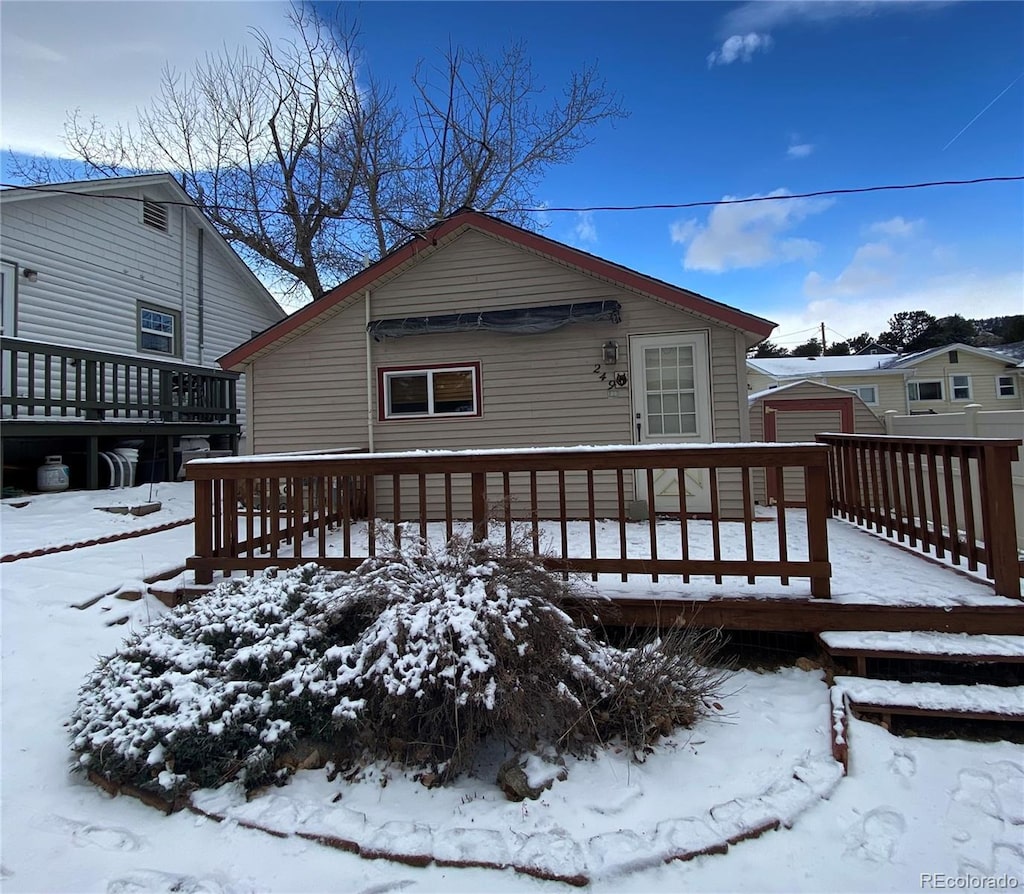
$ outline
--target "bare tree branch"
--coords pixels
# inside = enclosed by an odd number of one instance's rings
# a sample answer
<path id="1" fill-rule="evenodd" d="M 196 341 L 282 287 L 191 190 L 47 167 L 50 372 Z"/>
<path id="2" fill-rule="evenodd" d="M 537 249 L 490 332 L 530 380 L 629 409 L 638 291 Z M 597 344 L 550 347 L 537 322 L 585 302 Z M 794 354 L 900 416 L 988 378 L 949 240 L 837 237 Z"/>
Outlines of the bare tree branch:
<path id="1" fill-rule="evenodd" d="M 413 76 L 415 97 L 407 112 L 398 106 L 394 91 L 374 78 L 362 64 L 356 27 L 339 18 L 326 19 L 298 3 L 290 10 L 291 36 L 275 43 L 267 34 L 255 31 L 256 49 L 211 54 L 185 75 L 165 69 L 159 93 L 133 124 L 108 127 L 75 111 L 65 125 L 65 144 L 93 176 L 111 176 L 154 171 L 171 171 L 214 224 L 262 276 L 301 286 L 313 299 L 425 227 L 466 205 L 482 210 L 535 204 L 534 192 L 550 166 L 569 163 L 592 140 L 596 126 L 625 115 L 592 66 L 572 74 L 559 99 L 547 99 L 533 72 L 523 44 L 513 44 L 494 59 L 450 46 L 434 69 L 420 62 Z M 32 161 L 14 171 L 34 184 L 74 178 L 70 167 Z M 530 225 L 526 213 L 503 212 L 513 223 Z"/>

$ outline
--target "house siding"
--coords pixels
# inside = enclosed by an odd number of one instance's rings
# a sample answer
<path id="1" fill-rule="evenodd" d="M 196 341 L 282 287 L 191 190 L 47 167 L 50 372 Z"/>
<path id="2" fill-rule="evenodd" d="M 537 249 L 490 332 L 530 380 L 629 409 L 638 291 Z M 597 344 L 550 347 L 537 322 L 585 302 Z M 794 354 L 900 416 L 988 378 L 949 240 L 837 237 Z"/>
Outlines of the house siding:
<path id="1" fill-rule="evenodd" d="M 626 290 L 471 229 L 452 242 L 370 294 L 371 319 L 394 318 L 601 300 L 621 301 L 622 323 L 578 323 L 542 335 L 510 335 L 491 332 L 423 335 L 371 343 L 374 450 L 497 448 L 633 443 L 633 411 L 627 388 L 611 394 L 599 372 L 629 372 L 629 336 L 702 330 L 710 333 L 713 438 L 720 441 L 739 441 L 747 436 L 745 397 L 744 335 L 635 292 Z M 364 301 L 356 299 L 319 325 L 249 366 L 256 401 L 252 418 L 253 446 L 256 453 L 369 446 L 367 410 Z M 483 411 L 479 417 L 382 421 L 378 419 L 377 371 L 380 367 L 480 363 Z M 723 480 L 723 508 L 733 514 L 743 505 L 737 482 Z M 618 364 L 595 373 L 606 340 L 619 342 Z M 598 481 L 599 497 L 611 511 L 614 477 Z"/>
<path id="2" fill-rule="evenodd" d="M 998 360 L 959 350 L 957 363 L 951 363 L 947 351 L 913 365 L 907 369 L 907 382 L 941 380 L 943 384 L 943 399 L 939 401 L 907 401 L 911 413 L 931 412 L 940 413 L 961 412 L 968 403 L 978 403 L 986 410 L 1007 410 L 1024 408 L 1024 397 L 1022 393 L 1024 382 L 1016 371 Z M 951 378 L 955 375 L 970 375 L 972 393 L 970 398 L 965 400 L 953 400 Z M 1014 375 L 1016 379 L 1017 396 L 1013 398 L 998 398 L 996 390 L 997 376 L 1007 374 Z"/>
<path id="3" fill-rule="evenodd" d="M 817 433 L 841 430 L 841 416 L 837 410 L 793 410 L 780 415 L 785 419 L 777 419 L 777 438 L 781 443 L 813 442 Z M 764 411 L 766 402 L 805 401 L 843 397 L 843 393 L 814 382 L 804 381 L 764 395 L 750 402 L 749 419 L 751 440 L 765 441 Z M 854 431 L 861 434 L 885 434 L 884 424 L 857 395 L 849 395 L 852 399 Z M 802 501 L 804 492 L 802 474 L 787 469 L 784 473 L 784 486 L 787 501 Z M 767 503 L 766 483 L 763 470 L 755 470 L 752 477 L 755 501 Z"/>
<path id="4" fill-rule="evenodd" d="M 814 374 L 813 361 L 808 361 L 808 374 L 772 377 L 750 367 L 748 382 L 750 392 L 755 393 L 805 378 L 835 387 L 848 389 L 858 385 L 875 385 L 878 390 L 878 403 L 869 409 L 881 419 L 888 410 L 900 413 L 946 413 L 962 411 L 967 403 L 977 403 L 987 410 L 1024 409 L 1024 375 L 1005 362 L 963 350 L 958 350 L 958 363 L 949 363 L 949 352 L 945 350 L 933 357 L 895 369 Z M 943 400 L 909 401 L 907 390 L 907 382 L 941 380 L 943 384 Z M 954 374 L 971 376 L 972 394 L 970 400 L 952 401 L 951 378 Z M 1011 398 L 998 398 L 996 384 L 999 375 L 1012 375 L 1016 382 L 1016 395 Z"/>
<path id="5" fill-rule="evenodd" d="M 0 235 L 0 256 L 6 261 L 40 271 L 36 282 L 18 278 L 16 336 L 26 339 L 215 368 L 218 356 L 284 316 L 258 295 L 235 268 L 215 233 L 206 232 L 204 250 L 205 346 L 201 349 L 199 338 L 199 229 L 184 207 L 168 206 L 167 232 L 142 224 L 142 203 L 91 195 L 48 195 L 4 203 Z M 179 358 L 138 350 L 137 307 L 140 301 L 181 315 Z M 167 200 L 161 189 L 116 187 L 118 195 Z M 241 382 L 237 390 L 241 422 L 245 424 L 245 387 Z"/>
<path id="6" fill-rule="evenodd" d="M 780 379 L 749 370 L 749 392 L 756 393 L 806 379 L 820 384 L 848 390 L 858 386 L 866 386 L 871 385 L 877 387 L 878 403 L 867 407 L 875 416 L 882 418 L 887 410 L 895 409 L 902 413 L 906 411 L 907 402 L 903 371 L 887 372 L 865 371 L 853 373 L 833 374 L 819 374 L 804 376 L 788 376 Z"/>
<path id="7" fill-rule="evenodd" d="M 40 271 L 36 282 L 19 279 L 16 334 L 22 338 L 136 355 L 136 301 L 140 299 L 181 313 L 182 305 L 180 270 L 180 215 L 171 210 L 166 234 L 141 223 L 141 204 L 89 196 L 67 195 L 5 203 L 0 234 L 0 252 L 5 260 Z"/>

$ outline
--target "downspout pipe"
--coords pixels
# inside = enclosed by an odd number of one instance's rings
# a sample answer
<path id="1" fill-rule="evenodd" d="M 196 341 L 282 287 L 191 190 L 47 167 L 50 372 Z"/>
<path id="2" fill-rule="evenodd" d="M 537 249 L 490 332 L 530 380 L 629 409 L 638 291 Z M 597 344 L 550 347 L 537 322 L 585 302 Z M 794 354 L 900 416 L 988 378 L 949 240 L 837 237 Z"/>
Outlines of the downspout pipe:
<path id="1" fill-rule="evenodd" d="M 371 292 L 368 288 L 364 293 L 365 321 L 365 330 L 366 382 L 367 416 L 368 448 L 370 453 L 375 452 L 374 435 L 375 413 L 373 394 L 372 347 L 372 339 L 369 329 L 371 318 Z"/>
<path id="2" fill-rule="evenodd" d="M 205 317 L 204 292 L 205 270 L 204 240 L 205 234 L 204 228 L 198 228 L 197 257 L 197 313 L 198 335 L 198 362 L 201 366 L 204 361 L 205 335 Z"/>
<path id="3" fill-rule="evenodd" d="M 188 328 L 187 249 L 188 227 L 187 208 L 183 205 L 180 210 L 180 300 L 181 312 L 180 323 L 181 331 L 179 335 L 180 355 L 183 362 L 188 362 L 188 343 L 187 334 Z"/>

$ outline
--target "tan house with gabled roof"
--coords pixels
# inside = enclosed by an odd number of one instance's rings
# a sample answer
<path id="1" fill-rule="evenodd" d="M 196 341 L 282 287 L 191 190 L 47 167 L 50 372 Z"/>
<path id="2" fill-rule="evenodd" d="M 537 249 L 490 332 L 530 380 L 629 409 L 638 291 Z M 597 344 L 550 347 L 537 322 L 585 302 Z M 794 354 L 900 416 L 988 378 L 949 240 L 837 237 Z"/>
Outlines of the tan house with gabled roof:
<path id="1" fill-rule="evenodd" d="M 939 348 L 908 354 L 765 358 L 748 358 L 748 388 L 754 393 L 797 381 L 810 380 L 852 391 L 879 417 L 893 410 L 901 415 L 960 412 L 969 404 L 980 404 L 985 410 L 1011 410 L 1024 408 L 1024 364 L 1012 351 L 1001 352 L 999 347 L 981 348 L 957 343 Z"/>
<path id="2" fill-rule="evenodd" d="M 388 254 L 379 262 L 221 358 L 223 368 L 247 373 L 250 446 L 255 453 L 350 448 L 379 452 L 429 449 L 550 447 L 584 445 L 744 442 L 749 440 L 746 352 L 774 329 L 772 322 L 480 213 L 464 209 Z M 687 476 L 688 505 L 697 511 L 707 503 L 707 471 Z M 720 480 L 725 510 L 739 511 L 743 501 L 738 481 Z M 678 508 L 675 472 L 659 475 L 657 497 Z"/>

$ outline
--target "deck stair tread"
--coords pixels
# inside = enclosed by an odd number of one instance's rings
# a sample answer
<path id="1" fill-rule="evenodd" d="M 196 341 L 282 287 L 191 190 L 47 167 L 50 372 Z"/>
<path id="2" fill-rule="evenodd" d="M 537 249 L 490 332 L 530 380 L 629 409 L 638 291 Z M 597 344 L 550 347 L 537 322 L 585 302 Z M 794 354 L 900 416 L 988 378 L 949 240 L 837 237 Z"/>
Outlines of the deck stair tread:
<path id="1" fill-rule="evenodd" d="M 1024 662 L 1024 636 L 1014 635 L 944 633 L 940 632 L 914 631 L 886 632 L 882 631 L 826 631 L 819 634 L 819 639 L 830 654 L 838 656 L 852 656 L 906 658 L 915 658 L 972 662 Z"/>
<path id="2" fill-rule="evenodd" d="M 984 684 L 964 685 L 918 682 L 907 683 L 888 680 L 867 679 L 849 676 L 842 676 L 834 678 L 834 686 L 841 690 L 854 710 L 895 713 L 927 714 L 1024 720 L 1024 686 L 999 686 Z"/>

